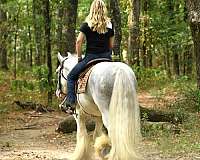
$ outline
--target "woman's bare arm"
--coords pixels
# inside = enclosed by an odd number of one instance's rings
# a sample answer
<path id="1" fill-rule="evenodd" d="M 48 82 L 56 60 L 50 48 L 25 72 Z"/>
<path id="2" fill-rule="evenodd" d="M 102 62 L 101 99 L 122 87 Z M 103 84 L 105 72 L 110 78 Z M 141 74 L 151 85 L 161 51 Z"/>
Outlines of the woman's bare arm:
<path id="1" fill-rule="evenodd" d="M 84 37 L 85 37 L 84 33 L 80 32 L 77 38 L 76 43 L 76 50 L 78 57 L 82 57 L 82 45 L 84 41 Z"/>
<path id="2" fill-rule="evenodd" d="M 114 36 L 110 38 L 109 41 L 109 48 L 112 49 L 113 49 L 114 45 Z"/>

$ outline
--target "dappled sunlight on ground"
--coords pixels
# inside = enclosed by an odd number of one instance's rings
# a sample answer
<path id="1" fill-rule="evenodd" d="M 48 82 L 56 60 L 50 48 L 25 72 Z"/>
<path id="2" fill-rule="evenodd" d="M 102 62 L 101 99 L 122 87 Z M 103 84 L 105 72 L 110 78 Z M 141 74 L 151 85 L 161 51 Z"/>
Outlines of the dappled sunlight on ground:
<path id="1" fill-rule="evenodd" d="M 138 95 L 139 104 L 144 107 L 149 108 L 163 109 L 167 107 L 167 105 L 175 101 L 176 99 L 176 95 L 175 93 L 171 94 L 167 94 L 163 96 L 164 95 L 154 95 L 145 91 L 141 91 L 143 92 L 139 92 Z"/>

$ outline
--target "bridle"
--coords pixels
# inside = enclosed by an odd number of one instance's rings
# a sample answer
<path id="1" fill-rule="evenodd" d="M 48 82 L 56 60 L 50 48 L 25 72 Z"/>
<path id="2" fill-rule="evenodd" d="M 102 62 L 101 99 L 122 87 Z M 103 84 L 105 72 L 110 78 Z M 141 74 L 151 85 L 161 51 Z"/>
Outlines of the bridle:
<path id="1" fill-rule="evenodd" d="M 60 90 L 60 93 L 64 95 L 66 95 L 66 94 L 62 92 L 61 78 L 64 78 L 67 82 L 67 76 L 66 78 L 63 72 L 64 64 L 64 63 L 68 58 L 67 56 L 62 62 L 60 65 L 60 67 L 58 71 L 57 70 L 58 74 L 58 79 L 57 90 Z"/>

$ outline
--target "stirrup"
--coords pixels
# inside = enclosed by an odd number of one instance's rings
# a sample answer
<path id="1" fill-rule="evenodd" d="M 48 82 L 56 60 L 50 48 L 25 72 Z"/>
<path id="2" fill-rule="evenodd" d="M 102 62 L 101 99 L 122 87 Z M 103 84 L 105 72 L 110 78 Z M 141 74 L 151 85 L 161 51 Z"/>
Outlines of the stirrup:
<path id="1" fill-rule="evenodd" d="M 71 115 L 74 114 L 76 114 L 76 107 L 75 106 L 77 105 L 73 104 L 75 105 L 72 105 L 66 102 L 66 97 L 61 104 L 59 106 L 61 110 L 62 111 Z"/>
<path id="2" fill-rule="evenodd" d="M 76 114 L 76 108 L 71 106 L 63 107 L 65 106 L 60 106 L 61 110 L 62 111 L 71 115 Z"/>

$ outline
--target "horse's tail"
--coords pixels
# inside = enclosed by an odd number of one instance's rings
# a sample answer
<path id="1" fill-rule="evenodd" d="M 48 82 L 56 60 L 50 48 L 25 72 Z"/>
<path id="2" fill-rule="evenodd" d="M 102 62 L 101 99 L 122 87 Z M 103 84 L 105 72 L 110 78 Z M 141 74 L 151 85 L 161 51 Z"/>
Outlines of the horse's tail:
<path id="1" fill-rule="evenodd" d="M 115 80 L 113 88 L 113 91 L 110 103 L 109 112 L 109 136 L 111 140 L 112 148 L 110 153 L 109 160 L 136 160 L 140 159 L 137 154 L 136 151 L 136 142 L 138 142 L 140 135 L 140 122 L 139 107 L 137 99 L 136 90 L 136 81 L 134 73 L 130 70 L 119 69 L 116 74 Z"/>

